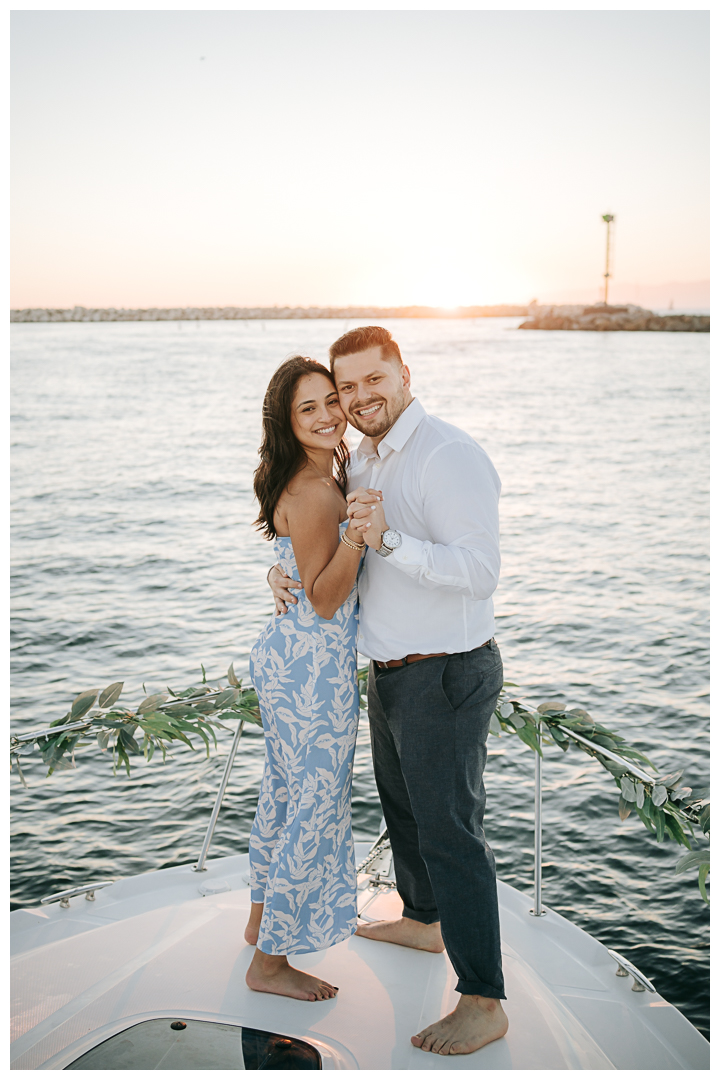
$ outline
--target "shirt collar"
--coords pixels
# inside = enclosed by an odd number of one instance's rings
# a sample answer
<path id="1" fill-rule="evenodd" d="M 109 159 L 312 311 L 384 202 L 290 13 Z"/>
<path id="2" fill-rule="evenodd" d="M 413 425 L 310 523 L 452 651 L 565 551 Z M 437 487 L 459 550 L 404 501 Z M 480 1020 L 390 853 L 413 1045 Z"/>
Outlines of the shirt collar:
<path id="1" fill-rule="evenodd" d="M 377 454 L 382 460 L 392 451 L 398 452 L 403 449 L 408 440 L 427 413 L 416 397 L 400 415 L 392 427 L 380 442 L 377 449 Z M 370 438 L 366 435 L 359 444 L 357 452 L 365 458 L 369 458 L 375 455 L 376 451 Z"/>

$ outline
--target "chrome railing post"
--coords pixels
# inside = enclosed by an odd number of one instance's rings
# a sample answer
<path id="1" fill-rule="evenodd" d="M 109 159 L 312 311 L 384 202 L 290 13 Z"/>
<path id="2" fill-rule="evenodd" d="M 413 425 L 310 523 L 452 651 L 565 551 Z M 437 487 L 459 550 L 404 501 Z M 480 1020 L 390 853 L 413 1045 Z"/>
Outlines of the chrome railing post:
<path id="1" fill-rule="evenodd" d="M 534 916 L 540 916 L 545 914 L 542 904 L 542 756 L 536 752 L 535 765 L 535 896 L 534 906 L 530 913 Z M 538 722 L 538 740 L 541 745 L 542 733 L 542 721 Z"/>
<path id="2" fill-rule="evenodd" d="M 208 851 L 213 835 L 232 768 L 245 721 L 240 719 L 230 750 L 221 782 L 205 837 L 197 864 L 192 868 L 196 872 L 203 872 Z"/>

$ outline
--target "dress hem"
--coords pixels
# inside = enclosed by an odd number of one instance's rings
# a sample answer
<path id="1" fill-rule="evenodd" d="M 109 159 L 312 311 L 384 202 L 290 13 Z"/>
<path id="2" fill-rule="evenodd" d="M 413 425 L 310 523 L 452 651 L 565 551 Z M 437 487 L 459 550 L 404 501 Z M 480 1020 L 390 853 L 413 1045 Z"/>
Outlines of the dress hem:
<path id="1" fill-rule="evenodd" d="M 333 938 L 330 942 L 319 947 L 298 948 L 294 948 L 289 951 L 269 951 L 263 948 L 259 940 L 256 947 L 266 955 L 281 956 L 297 956 L 320 952 L 330 948 L 354 935 L 356 931 L 356 926 L 341 935 Z"/>

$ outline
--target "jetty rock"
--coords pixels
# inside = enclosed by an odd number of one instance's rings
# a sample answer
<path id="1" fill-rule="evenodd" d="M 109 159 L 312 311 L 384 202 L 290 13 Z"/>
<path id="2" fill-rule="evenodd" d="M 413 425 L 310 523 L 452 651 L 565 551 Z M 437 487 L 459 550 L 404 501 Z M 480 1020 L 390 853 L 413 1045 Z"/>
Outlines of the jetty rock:
<path id="1" fill-rule="evenodd" d="M 383 307 L 229 307 L 182 307 L 137 309 L 113 308 L 86 308 L 78 305 L 73 308 L 28 308 L 11 310 L 10 321 L 14 323 L 104 322 L 237 320 L 328 319 L 451 318 L 524 317 L 530 312 L 526 305 L 484 305 L 448 309 L 423 306 Z"/>
<path id="2" fill-rule="evenodd" d="M 599 303 L 592 306 L 578 305 L 540 305 L 533 303 L 528 308 L 529 317 L 518 329 L 532 330 L 618 331 L 710 332 L 710 316 L 683 314 L 661 315 L 635 305 L 608 305 Z"/>

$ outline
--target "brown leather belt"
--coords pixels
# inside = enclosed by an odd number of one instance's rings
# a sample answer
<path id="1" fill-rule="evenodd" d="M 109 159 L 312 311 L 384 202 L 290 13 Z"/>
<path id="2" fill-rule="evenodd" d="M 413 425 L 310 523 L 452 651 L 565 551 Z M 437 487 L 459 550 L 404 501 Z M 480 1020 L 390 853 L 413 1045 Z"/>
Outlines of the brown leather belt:
<path id="1" fill-rule="evenodd" d="M 383 669 L 400 667 L 412 663 L 429 658 L 448 655 L 445 652 L 430 654 L 409 654 L 405 657 L 401 659 L 394 659 L 386 662 L 382 661 L 374 661 L 378 666 Z"/>
<path id="2" fill-rule="evenodd" d="M 373 661 L 382 669 L 395 668 L 426 659 L 436 657 L 449 655 L 444 652 L 430 654 L 409 654 L 405 657 L 401 659 L 394 659 L 386 662 L 382 661 Z M 489 639 L 485 643 L 477 648 L 481 648 L 490 643 L 494 639 Z"/>

